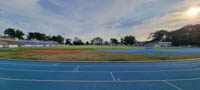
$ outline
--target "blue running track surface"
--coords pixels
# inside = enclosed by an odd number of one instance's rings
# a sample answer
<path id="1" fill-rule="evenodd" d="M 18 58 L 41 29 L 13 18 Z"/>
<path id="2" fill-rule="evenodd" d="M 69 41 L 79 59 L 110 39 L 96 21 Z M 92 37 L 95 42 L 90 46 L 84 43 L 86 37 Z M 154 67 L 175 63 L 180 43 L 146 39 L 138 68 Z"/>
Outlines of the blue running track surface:
<path id="1" fill-rule="evenodd" d="M 157 62 L 51 62 L 29 61 L 5 60 L 1 59 L 0 62 L 0 90 L 200 90 L 200 60 L 186 61 L 179 61 Z"/>
<path id="2" fill-rule="evenodd" d="M 177 49 L 159 49 L 161 50 L 157 49 L 114 49 L 116 50 L 111 49 L 99 50 L 96 51 L 112 52 L 127 53 L 131 53 L 146 54 L 162 54 L 166 55 L 164 54 L 171 55 L 189 55 L 187 54 L 194 55 L 200 55 L 200 48 L 181 48 Z"/>

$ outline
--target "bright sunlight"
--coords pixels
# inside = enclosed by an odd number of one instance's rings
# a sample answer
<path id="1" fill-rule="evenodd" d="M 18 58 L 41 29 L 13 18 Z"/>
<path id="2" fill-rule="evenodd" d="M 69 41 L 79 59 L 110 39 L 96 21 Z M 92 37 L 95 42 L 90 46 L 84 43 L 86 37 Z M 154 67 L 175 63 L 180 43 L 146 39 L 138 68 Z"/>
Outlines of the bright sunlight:
<path id="1" fill-rule="evenodd" d="M 188 14 L 192 16 L 196 15 L 200 12 L 200 8 L 190 8 L 192 9 L 188 10 Z"/>

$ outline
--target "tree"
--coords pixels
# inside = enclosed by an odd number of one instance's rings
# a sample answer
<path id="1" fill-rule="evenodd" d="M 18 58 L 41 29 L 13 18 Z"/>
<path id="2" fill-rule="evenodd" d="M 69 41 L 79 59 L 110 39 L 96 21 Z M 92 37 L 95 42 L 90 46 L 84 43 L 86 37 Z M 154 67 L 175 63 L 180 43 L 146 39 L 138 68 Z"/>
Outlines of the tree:
<path id="1" fill-rule="evenodd" d="M 47 35 L 42 33 L 36 32 L 29 32 L 28 35 L 27 39 L 29 40 L 33 39 L 41 41 L 47 41 L 51 38 L 49 36 L 45 36 Z"/>
<path id="2" fill-rule="evenodd" d="M 65 42 L 65 45 L 72 45 L 71 41 L 73 40 L 67 38 Z"/>
<path id="3" fill-rule="evenodd" d="M 47 36 L 46 37 L 47 42 L 48 41 L 52 41 L 52 37 L 49 35 Z"/>
<path id="4" fill-rule="evenodd" d="M 111 38 L 110 41 L 112 45 L 116 45 L 119 44 L 117 39 L 113 38 Z"/>
<path id="5" fill-rule="evenodd" d="M 104 45 L 109 45 L 109 43 L 110 42 L 106 41 L 105 40 Z"/>
<path id="6" fill-rule="evenodd" d="M 4 35 L 7 35 L 12 38 L 16 38 L 15 37 L 16 34 L 15 29 L 11 28 L 9 28 L 4 31 Z"/>
<path id="7" fill-rule="evenodd" d="M 89 41 L 88 41 L 84 44 L 89 45 L 90 45 Z"/>
<path id="8" fill-rule="evenodd" d="M 75 37 L 73 43 L 73 45 L 83 45 L 84 44 L 81 39 L 80 39 L 77 37 Z"/>
<path id="9" fill-rule="evenodd" d="M 34 33 L 30 32 L 29 32 L 27 36 L 27 38 L 28 40 L 35 39 Z"/>
<path id="10" fill-rule="evenodd" d="M 172 37 L 171 41 L 173 45 L 177 46 L 182 45 L 187 45 L 200 46 L 200 25 L 198 24 L 196 25 L 188 25 L 180 29 L 170 32 Z"/>
<path id="11" fill-rule="evenodd" d="M 36 33 L 36 39 L 42 41 L 47 41 L 47 37 L 46 39 L 47 36 L 45 34 L 41 33 Z"/>
<path id="12" fill-rule="evenodd" d="M 132 45 L 136 43 L 136 41 L 135 37 L 130 35 L 131 36 L 125 36 L 125 37 L 121 39 L 121 42 L 125 45 Z"/>
<path id="13" fill-rule="evenodd" d="M 166 30 L 159 30 L 161 31 L 157 31 L 153 33 L 152 32 L 148 38 L 153 40 L 150 40 L 154 42 L 157 41 L 165 41 L 165 42 L 170 40 L 171 39 L 170 34 L 171 33 Z"/>
<path id="14" fill-rule="evenodd" d="M 58 42 L 60 44 L 64 44 L 64 37 L 60 36 L 62 35 L 56 35 L 58 36 L 53 36 L 51 37 L 51 41 Z"/>
<path id="15" fill-rule="evenodd" d="M 52 36 L 51 39 L 51 41 L 57 41 L 57 36 Z"/>
<path id="16" fill-rule="evenodd" d="M 95 37 L 97 38 L 93 38 L 93 40 L 91 40 L 91 43 L 94 45 L 102 45 L 103 43 L 103 39 L 99 37 Z"/>
<path id="17" fill-rule="evenodd" d="M 124 44 L 124 38 L 121 38 L 121 44 Z"/>
<path id="18" fill-rule="evenodd" d="M 23 35 L 24 36 L 25 35 L 22 31 L 18 30 L 16 30 L 15 35 L 16 38 L 20 39 L 24 39 Z"/>
<path id="19" fill-rule="evenodd" d="M 60 35 L 58 35 L 57 38 L 57 42 L 60 44 L 64 44 L 64 37 L 63 37 Z"/>

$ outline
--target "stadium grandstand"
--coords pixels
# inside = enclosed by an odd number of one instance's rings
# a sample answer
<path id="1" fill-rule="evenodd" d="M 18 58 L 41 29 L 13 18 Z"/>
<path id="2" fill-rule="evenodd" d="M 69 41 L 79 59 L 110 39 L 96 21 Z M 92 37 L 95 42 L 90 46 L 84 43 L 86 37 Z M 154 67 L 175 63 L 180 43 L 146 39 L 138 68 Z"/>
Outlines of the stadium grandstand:
<path id="1" fill-rule="evenodd" d="M 55 42 L 50 42 L 36 41 L 22 40 L 17 40 L 6 38 L 0 38 L 0 48 L 10 48 L 25 47 L 35 47 L 50 46 L 54 46 L 58 44 Z"/>
<path id="2" fill-rule="evenodd" d="M 16 41 L 22 45 L 29 46 L 53 46 L 57 44 L 54 42 L 48 42 L 34 41 Z"/>

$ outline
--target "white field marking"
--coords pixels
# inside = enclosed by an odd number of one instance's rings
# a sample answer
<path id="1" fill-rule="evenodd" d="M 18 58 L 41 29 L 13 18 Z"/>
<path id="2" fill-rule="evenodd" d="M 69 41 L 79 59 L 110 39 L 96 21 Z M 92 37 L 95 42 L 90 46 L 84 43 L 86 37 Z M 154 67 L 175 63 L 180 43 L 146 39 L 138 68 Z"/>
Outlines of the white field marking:
<path id="1" fill-rule="evenodd" d="M 175 70 L 150 70 L 136 71 L 79 71 L 78 68 L 80 67 L 77 66 L 74 70 L 70 71 L 72 70 L 65 71 L 65 70 L 60 71 L 58 70 L 33 70 L 19 69 L 14 69 L 0 68 L 0 70 L 15 71 L 20 71 L 35 72 L 76 72 L 74 71 L 79 72 L 172 72 L 187 71 L 199 71 L 200 69 L 189 69 Z"/>
<path id="2" fill-rule="evenodd" d="M 142 82 L 140 83 L 145 82 L 164 82 L 168 84 L 170 80 L 171 81 L 182 81 L 193 80 L 200 80 L 200 78 L 196 78 L 196 79 L 195 78 L 191 79 L 178 79 L 164 80 L 122 80 L 118 81 L 108 80 L 45 80 L 31 79 L 22 79 L 8 78 L 0 78 L 0 80 L 4 80 L 15 81 L 28 81 L 43 82 L 114 82 L 129 83 L 133 83 Z"/>
<path id="3" fill-rule="evenodd" d="M 182 90 L 182 89 L 171 83 L 167 81 L 162 81 L 164 82 L 172 87 L 176 88 L 178 90 Z"/>
<path id="4" fill-rule="evenodd" d="M 78 70 L 80 66 L 77 66 L 73 71 L 79 72 L 78 71 L 80 70 Z"/>
<path id="5" fill-rule="evenodd" d="M 113 80 L 114 81 L 116 81 L 115 77 L 111 71 L 110 73 Z"/>

